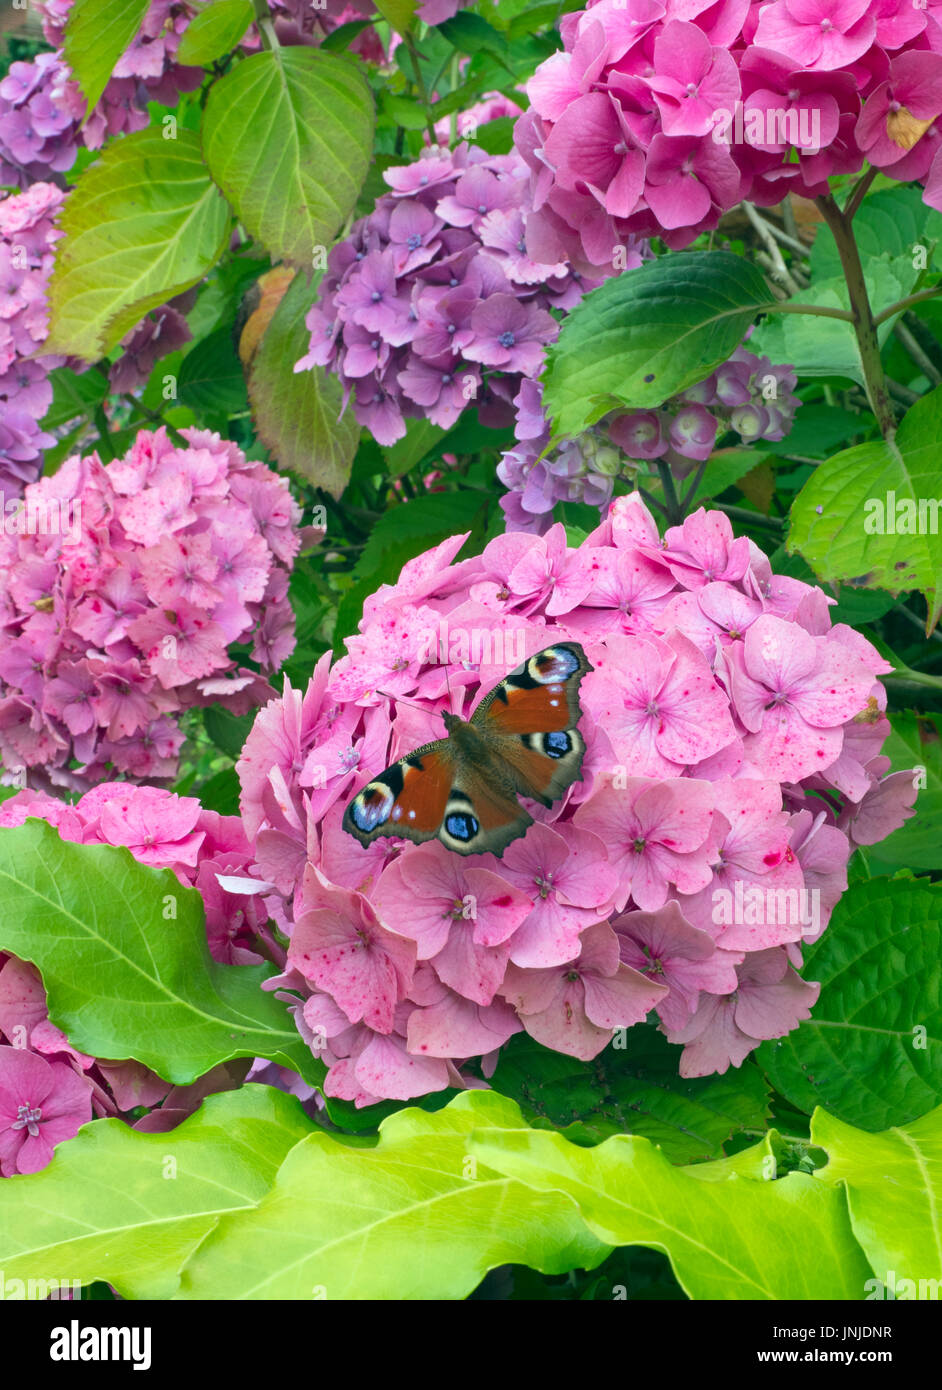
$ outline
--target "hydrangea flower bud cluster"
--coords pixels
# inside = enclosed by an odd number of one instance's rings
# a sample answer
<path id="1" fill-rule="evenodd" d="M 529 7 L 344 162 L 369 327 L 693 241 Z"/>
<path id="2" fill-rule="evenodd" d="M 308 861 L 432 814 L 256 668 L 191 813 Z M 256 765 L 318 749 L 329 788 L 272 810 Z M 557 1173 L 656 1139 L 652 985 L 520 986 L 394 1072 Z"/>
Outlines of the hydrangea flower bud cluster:
<path id="1" fill-rule="evenodd" d="M 761 439 L 780 440 L 788 433 L 800 399 L 792 393 L 798 382 L 790 365 L 775 365 L 742 346 L 710 376 L 667 401 L 660 409 L 619 413 L 541 458 L 552 433 L 542 407 L 542 383 L 525 379 L 515 400 L 517 444 L 503 455 L 496 472 L 508 491 L 500 500 L 509 530 L 544 534 L 552 523 L 552 510 L 558 501 L 578 501 L 603 508 L 610 504 L 615 478 L 635 478 L 639 463 L 665 459 L 680 479 L 709 457 L 720 435 L 730 429 L 747 445 Z"/>
<path id="2" fill-rule="evenodd" d="M 0 493 L 3 499 L 19 496 L 25 484 L 34 480 L 42 468 L 42 450 L 53 445 L 53 437 L 41 431 L 38 423 L 52 404 L 53 392 L 47 373 L 66 359 L 58 356 L 36 356 L 48 332 L 46 288 L 54 257 L 54 244 L 60 235 L 53 222 L 64 196 L 54 184 L 40 182 L 32 185 L 26 192 L 0 199 Z"/>
<path id="3" fill-rule="evenodd" d="M 241 714 L 269 690 L 261 675 L 236 666 L 227 649 L 231 643 L 252 641 L 252 657 L 265 670 L 276 670 L 294 647 L 294 620 L 287 594 L 289 573 L 300 545 L 299 512 L 285 480 L 209 431 L 183 430 L 185 445 L 178 448 L 163 430 L 140 433 L 126 456 L 103 467 L 97 455 L 69 458 L 56 473 L 28 486 L 16 510 L 7 509 L 0 541 L 0 753 L 6 775 L 29 771 L 31 785 L 41 780 L 81 789 L 117 772 L 136 778 L 172 777 L 183 736 L 174 716 L 189 707 L 219 701 Z"/>
<path id="4" fill-rule="evenodd" d="M 525 252 L 525 221 L 529 208 L 527 171 L 518 155 L 490 156 L 483 149 L 462 144 L 450 153 L 436 148 L 413 164 L 384 171 L 390 190 L 329 254 L 319 298 L 305 320 L 311 332 L 310 352 L 296 364 L 295 371 L 321 365 L 338 375 L 356 418 L 380 444 L 389 445 L 404 435 L 406 417 L 425 418 L 448 429 L 468 405 L 477 403 L 487 424 L 507 424 L 513 419 L 510 403 L 523 378 L 536 376 L 542 367 L 545 345 L 558 335 L 558 323 L 549 310 L 569 308 L 598 281 L 584 282 L 563 263 L 537 264 Z M 641 251 L 633 247 L 627 264 L 640 265 Z"/>
<path id="5" fill-rule="evenodd" d="M 845 887 L 850 849 L 882 838 L 903 821 L 916 794 L 910 774 L 887 775 L 885 693 L 878 677 L 890 669 L 867 640 L 831 618 L 823 590 L 773 573 L 765 556 L 748 538 L 734 539 L 728 517 L 701 510 L 661 537 L 637 493 L 614 501 L 606 518 L 579 548 L 568 547 L 561 524 L 541 536 L 502 534 L 478 556 L 453 562 L 466 537 L 458 535 L 407 564 L 398 582 L 368 598 L 359 630 L 335 664 L 325 653 L 304 692 L 290 688 L 258 714 L 238 765 L 243 815 L 270 910 L 289 939 L 285 972 L 275 982 L 310 1046 L 329 1065 L 325 1092 L 363 1105 L 386 1098 L 407 1099 L 450 1086 L 482 1084 L 505 1041 L 523 1030 L 551 1049 L 590 1060 L 621 1030 L 654 1014 L 670 1040 L 683 1044 L 682 1075 L 700 1075 L 737 1066 L 762 1039 L 783 1036 L 808 1015 L 819 988 L 796 974 L 803 941 L 817 938 Z M 417 844 L 382 836 L 366 848 L 340 826 L 345 804 L 387 765 L 443 733 L 441 711 L 468 716 L 480 697 L 521 661 L 564 638 L 581 642 L 592 668 L 581 684 L 581 731 L 587 745 L 581 777 L 552 808 L 526 803 L 536 823 L 502 853 L 459 856 L 435 840 Z"/>
<path id="6" fill-rule="evenodd" d="M 660 236 L 672 249 L 686 246 L 744 198 L 771 207 L 791 191 L 809 198 L 825 194 L 830 176 L 856 173 L 868 161 L 896 180 L 923 182 L 928 205 L 942 208 L 942 161 L 938 118 L 942 110 L 942 7 L 931 0 L 726 0 L 718 5 L 696 0 L 679 10 L 667 0 L 599 0 L 559 21 L 565 49 L 545 60 L 527 86 L 531 107 L 516 124 L 515 143 L 532 171 L 534 212 L 527 229 L 528 251 L 539 260 L 569 260 L 586 273 L 607 264 L 625 236 Z"/>
<path id="7" fill-rule="evenodd" d="M 246 1065 L 220 1066 L 192 1086 L 175 1087 L 138 1062 L 105 1060 L 77 1051 L 49 1018 L 41 976 L 33 965 L 7 953 L 0 953 L 0 1176 L 39 1171 L 51 1161 L 54 1145 L 74 1136 L 82 1124 L 96 1116 L 129 1115 L 139 1107 L 161 1107 L 133 1121 L 133 1128 L 154 1132 L 171 1129 L 195 1109 L 206 1094 L 236 1086 Z M 257 897 L 239 891 L 252 854 L 239 819 L 204 810 L 197 800 L 164 790 L 125 783 L 107 783 L 95 787 L 72 806 L 43 793 L 23 791 L 0 805 L 0 827 L 19 826 L 30 816 L 48 821 L 63 839 L 77 843 L 124 845 L 141 864 L 172 869 L 182 886 L 197 888 L 204 901 L 209 950 L 216 961 L 229 964 L 259 963 L 258 934 L 265 935 L 265 921 Z"/>

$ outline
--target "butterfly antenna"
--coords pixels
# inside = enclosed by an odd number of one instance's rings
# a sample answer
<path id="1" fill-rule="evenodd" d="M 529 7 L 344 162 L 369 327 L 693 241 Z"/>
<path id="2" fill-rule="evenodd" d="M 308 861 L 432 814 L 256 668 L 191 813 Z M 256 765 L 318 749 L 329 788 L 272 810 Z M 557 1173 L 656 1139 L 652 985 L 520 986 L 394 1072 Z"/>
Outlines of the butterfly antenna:
<path id="1" fill-rule="evenodd" d="M 375 693 L 397 703 L 404 703 L 413 707 L 424 713 L 430 713 L 427 709 L 414 701 L 400 695 L 393 695 L 392 693 L 377 689 Z"/>

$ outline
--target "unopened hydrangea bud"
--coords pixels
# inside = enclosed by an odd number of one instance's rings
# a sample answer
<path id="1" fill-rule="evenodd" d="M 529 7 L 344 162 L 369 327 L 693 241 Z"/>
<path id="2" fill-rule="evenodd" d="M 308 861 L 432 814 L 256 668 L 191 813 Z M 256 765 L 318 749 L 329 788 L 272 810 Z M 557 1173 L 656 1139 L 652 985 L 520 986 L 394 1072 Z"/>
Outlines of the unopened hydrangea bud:
<path id="1" fill-rule="evenodd" d="M 673 448 L 684 457 L 698 461 L 702 461 L 709 457 L 715 442 L 718 424 L 717 419 L 703 406 L 691 405 L 683 408 L 673 419 L 670 430 L 670 441 Z"/>
<path id="2" fill-rule="evenodd" d="M 662 455 L 668 443 L 664 428 L 663 417 L 654 411 L 638 411 L 616 417 L 609 425 L 609 433 L 612 440 L 630 457 L 638 459 L 655 459 Z"/>

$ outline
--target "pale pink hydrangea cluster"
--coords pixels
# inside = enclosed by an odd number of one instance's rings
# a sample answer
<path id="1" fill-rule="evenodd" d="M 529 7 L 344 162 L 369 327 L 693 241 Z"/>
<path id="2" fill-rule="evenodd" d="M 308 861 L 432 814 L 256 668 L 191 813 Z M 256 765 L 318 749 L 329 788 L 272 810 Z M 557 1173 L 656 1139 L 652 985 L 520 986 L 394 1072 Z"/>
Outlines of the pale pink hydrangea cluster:
<path id="1" fill-rule="evenodd" d="M 46 289 L 54 258 L 54 245 L 60 234 L 53 223 L 64 196 L 53 183 L 34 183 L 26 192 L 0 198 L 0 510 L 4 499 L 19 496 L 25 484 L 34 480 L 42 469 L 42 451 L 53 444 L 54 438 L 40 429 L 39 424 L 52 402 L 53 390 L 47 373 L 66 359 L 55 355 L 36 356 L 49 331 Z"/>
<path id="2" fill-rule="evenodd" d="M 0 952 L 0 1176 L 39 1171 L 51 1161 L 54 1146 L 76 1134 L 81 1125 L 95 1116 L 124 1115 L 134 1128 L 151 1131 L 171 1129 L 197 1107 L 204 1095 L 238 1085 L 248 1065 L 218 1066 L 191 1086 L 174 1087 L 139 1062 L 104 1060 L 78 1051 L 48 1019 L 46 995 L 40 974 L 32 964 Z M 204 810 L 196 799 L 177 796 L 165 790 L 122 783 L 98 785 L 72 805 L 42 793 L 23 791 L 0 805 L 0 828 L 19 826 L 30 816 L 48 821 L 63 839 L 77 843 L 125 846 L 139 863 L 172 870 L 183 886 L 197 888 L 204 902 L 209 950 L 216 961 L 229 964 L 259 963 L 259 937 L 267 948 L 270 939 L 257 898 L 240 891 L 252 855 L 239 818 Z M 159 1106 L 138 1119 L 129 1112 Z"/>
<path id="3" fill-rule="evenodd" d="M 768 560 L 749 538 L 735 539 L 726 515 L 701 510 L 661 537 L 637 493 L 614 501 L 607 517 L 579 548 L 568 547 L 561 524 L 543 536 L 509 533 L 492 540 L 481 555 L 454 562 L 465 536 L 455 537 L 407 564 L 399 580 L 368 599 L 359 631 L 336 664 L 323 656 L 305 693 L 290 688 L 258 714 L 239 763 L 243 817 L 271 912 L 289 938 L 287 969 L 276 981 L 309 1045 L 329 1065 L 325 1093 L 364 1104 L 483 1082 L 463 1067 L 479 1057 L 488 1076 L 503 1043 L 522 1030 L 551 1049 L 590 1060 L 622 1029 L 654 1013 L 669 1040 L 683 1044 L 682 1075 L 701 1075 L 739 1065 L 762 1039 L 784 1036 L 808 1015 L 819 988 L 798 976 L 802 942 L 818 937 L 845 886 L 851 848 L 879 841 L 904 820 L 915 794 L 909 774 L 887 775 L 885 693 L 877 677 L 890 669 L 867 640 L 831 618 L 823 590 L 771 572 Z M 537 822 L 502 854 L 461 857 L 439 843 L 380 838 L 367 848 L 340 827 L 345 804 L 390 762 L 443 735 L 442 709 L 467 717 L 479 698 L 523 659 L 564 638 L 581 642 L 593 669 L 581 682 L 581 731 L 588 745 L 581 780 L 552 808 L 526 805 Z"/>
<path id="4" fill-rule="evenodd" d="M 373 213 L 357 222 L 347 238 L 332 248 L 318 298 L 305 319 L 311 334 L 310 350 L 294 370 L 323 366 L 337 375 L 344 387 L 344 402 L 381 445 L 390 445 L 405 434 L 407 418 L 425 418 L 442 427 L 451 427 L 465 408 L 477 404 L 485 424 L 502 425 L 513 421 L 511 402 L 523 379 L 537 376 L 543 365 L 545 345 L 555 339 L 560 327 L 550 310 L 571 308 L 598 280 L 584 281 L 563 262 L 537 264 L 527 255 L 525 241 L 529 202 L 527 168 L 517 155 L 490 156 L 480 147 L 461 144 L 453 151 L 431 150 L 413 164 L 386 170 L 383 176 L 391 191 L 377 199 Z M 626 265 L 641 264 L 642 248 L 631 246 Z"/>
<path id="5" fill-rule="evenodd" d="M 810 198 L 827 193 L 829 177 L 856 173 L 867 160 L 895 180 L 923 182 L 927 204 L 942 208 L 942 164 L 938 118 L 942 110 L 942 5 L 931 0 L 662 0 L 599 0 L 559 21 L 565 49 L 546 60 L 527 84 L 531 108 L 516 124 L 515 143 L 531 168 L 534 210 L 526 231 L 529 254 L 546 261 L 569 259 L 586 273 L 608 262 L 625 235 L 660 236 L 672 249 L 686 246 L 744 198 L 771 207 L 791 191 Z"/>
<path id="6" fill-rule="evenodd" d="M 741 442 L 749 445 L 760 439 L 781 440 L 788 432 L 801 399 L 792 394 L 798 382 L 791 366 L 778 365 L 741 347 L 709 377 L 673 397 L 657 409 L 614 413 L 597 426 L 545 453 L 551 437 L 551 426 L 542 409 L 542 383 L 525 378 L 514 401 L 516 445 L 502 455 L 496 474 L 508 490 L 500 499 L 508 529 L 543 534 L 550 528 L 556 502 L 580 502 L 602 508 L 610 503 L 616 478 L 635 477 L 639 464 L 665 460 L 675 477 L 683 478 L 709 458 L 720 436 L 728 430 L 738 435 Z"/>
<path id="7" fill-rule="evenodd" d="M 145 779 L 173 776 L 183 736 L 174 715 L 195 705 L 219 702 L 242 714 L 270 689 L 258 673 L 236 666 L 227 649 L 233 643 L 252 642 L 251 656 L 266 671 L 276 670 L 294 648 L 294 618 L 287 595 L 289 574 L 300 545 L 299 511 L 285 480 L 212 432 L 188 429 L 179 448 L 163 430 L 140 433 L 125 457 L 103 466 L 97 455 L 69 458 L 56 473 L 28 486 L 18 511 L 7 513 L 0 538 L 0 749 L 5 775 L 28 771 L 31 781 L 84 788 L 115 773 Z"/>

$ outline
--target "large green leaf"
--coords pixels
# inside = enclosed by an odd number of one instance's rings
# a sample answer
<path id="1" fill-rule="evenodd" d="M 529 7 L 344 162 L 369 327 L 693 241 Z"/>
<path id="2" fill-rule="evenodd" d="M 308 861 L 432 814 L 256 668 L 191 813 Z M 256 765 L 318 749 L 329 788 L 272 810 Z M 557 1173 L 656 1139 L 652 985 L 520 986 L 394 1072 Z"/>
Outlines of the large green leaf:
<path id="1" fill-rule="evenodd" d="M 942 509 L 939 505 L 939 440 L 942 435 L 942 387 L 937 387 L 908 410 L 892 440 L 866 443 L 842 451 L 816 469 L 793 503 L 788 548 L 802 553 L 822 580 L 850 582 L 895 593 L 918 588 L 926 595 L 931 627 L 937 622 L 942 606 Z M 901 520 L 909 527 L 912 516 L 915 530 L 899 531 Z"/>
<path id="2" fill-rule="evenodd" d="M 768 1090 L 757 1067 L 750 1063 L 725 1075 L 686 1079 L 679 1077 L 677 1061 L 681 1048 L 671 1046 L 653 1026 L 627 1029 L 625 1050 L 610 1045 L 589 1064 L 542 1047 L 524 1034 L 513 1038 L 502 1051 L 491 1085 L 520 1103 L 531 1122 L 536 1117 L 560 1127 L 576 1124 L 579 1138 L 600 1139 L 619 1133 L 640 1134 L 659 1144 L 674 1163 L 720 1156 L 722 1143 L 739 1129 L 764 1129 L 768 1115 Z"/>
<path id="3" fill-rule="evenodd" d="M 251 0 L 211 0 L 210 4 L 190 21 L 181 38 L 177 54 L 177 62 L 187 65 L 206 66 L 230 52 L 240 41 L 254 19 L 254 8 Z"/>
<path id="4" fill-rule="evenodd" d="M 824 1182 L 844 1183 L 854 1234 L 884 1286 L 897 1285 L 896 1297 L 939 1298 L 942 1287 L 942 1107 L 905 1126 L 876 1134 L 863 1133 L 818 1109 L 811 1122 L 812 1139 L 829 1153 L 829 1163 L 814 1176 Z M 919 1280 L 935 1280 L 934 1292 L 919 1291 Z M 902 1278 L 915 1281 L 913 1292 L 898 1289 Z"/>
<path id="5" fill-rule="evenodd" d="M 569 313 L 556 344 L 549 349 L 543 400 L 558 435 L 576 434 L 618 406 L 649 408 L 707 376 L 737 348 L 757 313 L 774 301 L 761 274 L 745 260 L 729 252 L 698 252 L 660 258 L 606 280 Z"/>
<path id="6" fill-rule="evenodd" d="M 96 1120 L 84 1126 L 75 1138 L 59 1146 L 51 1164 L 41 1172 L 0 1182 L 0 1264 L 9 1298 L 12 1279 L 107 1281 L 124 1297 L 135 1299 L 167 1298 L 178 1288 L 180 1267 L 222 1215 L 254 1206 L 268 1191 L 287 1152 L 310 1132 L 311 1124 L 297 1100 L 273 1088 L 250 1084 L 231 1092 L 208 1096 L 197 1113 L 169 1133 L 139 1133 L 117 1119 Z"/>
<path id="7" fill-rule="evenodd" d="M 180 1296 L 187 1298 L 376 1300 L 463 1299 L 476 1287 L 488 1270 L 502 1264 L 524 1264 L 548 1274 L 595 1267 L 610 1251 L 587 1230 L 572 1200 L 559 1192 L 544 1193 L 502 1175 L 472 1156 L 469 1134 L 520 1123 L 519 1110 L 508 1099 L 471 1091 L 434 1114 L 409 1107 L 383 1121 L 378 1142 L 324 1133 L 312 1134 L 289 1153 L 269 1194 L 252 1210 L 223 1217 L 183 1269 Z"/>
<path id="8" fill-rule="evenodd" d="M 0 829 L 0 947 L 34 963 L 41 971 L 48 996 L 50 1017 L 80 1050 L 101 1058 L 135 1058 L 175 1084 L 188 1084 L 221 1062 L 240 1057 L 264 1056 L 303 1073 L 314 1083 L 322 1078 L 324 1069 L 302 1042 L 284 1005 L 260 988 L 271 967 L 219 965 L 208 956 L 201 895 L 194 889 L 184 888 L 170 870 L 155 870 L 138 863 L 127 849 L 101 845 L 78 845 L 63 840 L 49 823 L 30 819 L 21 827 Z"/>
<path id="9" fill-rule="evenodd" d="M 942 888 L 924 881 L 875 879 L 854 884 L 842 897 L 822 938 L 807 950 L 803 977 L 821 982 L 821 993 L 810 1018 L 781 1040 L 763 1043 L 758 1055 L 773 1086 L 801 1110 L 810 1111 L 818 1104 L 845 1121 L 872 1132 L 905 1123 L 942 1102 Z"/>
<path id="10" fill-rule="evenodd" d="M 177 130 L 175 139 L 165 141 L 159 129 L 152 127 L 116 140 L 84 174 L 64 205 L 59 224 L 65 234 L 57 247 L 55 264 L 49 285 L 50 331 L 43 350 L 96 360 L 113 347 L 147 312 L 196 283 L 209 271 L 225 247 L 232 214 L 203 165 L 197 137 L 185 129 Z"/>
<path id="11" fill-rule="evenodd" d="M 800 378 L 845 376 L 863 386 L 864 376 L 856 338 L 851 323 L 829 316 L 786 313 L 770 316 L 750 339 L 749 350 L 768 356 L 772 362 L 791 364 Z M 916 279 L 911 254 L 894 258 L 887 256 L 868 262 L 866 270 L 867 289 L 873 312 L 877 314 L 900 300 L 910 291 Z M 849 293 L 843 273 L 815 282 L 795 297 L 795 303 L 848 311 L 850 307 Z M 892 320 L 886 320 L 877 330 L 881 346 L 892 332 Z"/>
<path id="12" fill-rule="evenodd" d="M 360 428 L 350 407 L 341 420 L 342 390 L 338 378 L 319 367 L 295 373 L 294 364 L 308 351 L 310 336 L 303 319 L 317 292 L 300 271 L 285 293 L 263 337 L 249 374 L 249 395 L 259 435 L 281 468 L 293 471 L 338 498 L 349 480 L 351 466 L 360 437 Z"/>
<path id="13" fill-rule="evenodd" d="M 582 1148 L 554 1133 L 509 1127 L 474 1131 L 469 1150 L 492 1168 L 529 1185 L 574 1198 L 594 1235 L 611 1245 L 642 1245 L 665 1252 L 682 1287 L 692 1298 L 725 1300 L 859 1299 L 871 1271 L 853 1235 L 843 1191 L 797 1171 L 773 1181 L 757 1180 L 743 1155 L 707 1165 L 677 1168 L 646 1139 L 618 1135 L 593 1148 Z"/>
<path id="14" fill-rule="evenodd" d="M 900 711 L 893 713 L 891 733 L 880 751 L 891 758 L 893 771 L 902 771 L 918 768 L 925 769 L 925 786 L 918 791 L 917 812 L 896 831 L 873 847 L 873 855 L 882 864 L 901 867 L 942 870 L 942 836 L 938 833 L 942 822 L 942 716 Z"/>
<path id="15" fill-rule="evenodd" d="M 65 55 L 86 99 L 86 116 L 97 103 L 118 60 L 131 44 L 150 5 L 150 0 L 75 0 L 68 14 L 64 36 Z"/>
<path id="16" fill-rule="evenodd" d="M 896 184 L 892 187 L 871 192 L 858 207 L 853 220 L 853 234 L 865 271 L 871 261 L 886 257 L 907 259 L 913 278 L 920 273 L 914 265 L 914 248 L 921 243 L 928 253 L 932 245 L 942 237 L 942 214 L 924 204 L 921 189 L 913 185 Z M 829 226 L 822 224 L 818 227 L 810 258 L 812 280 L 819 280 L 843 274 L 837 245 Z"/>
<path id="17" fill-rule="evenodd" d="M 253 55 L 239 63 L 211 88 L 203 119 L 203 149 L 213 177 L 235 207 L 244 225 L 274 256 L 311 270 L 315 248 L 326 248 L 354 206 L 369 165 L 373 124 L 372 96 L 362 75 L 351 60 L 305 47 L 282 47 Z"/>

